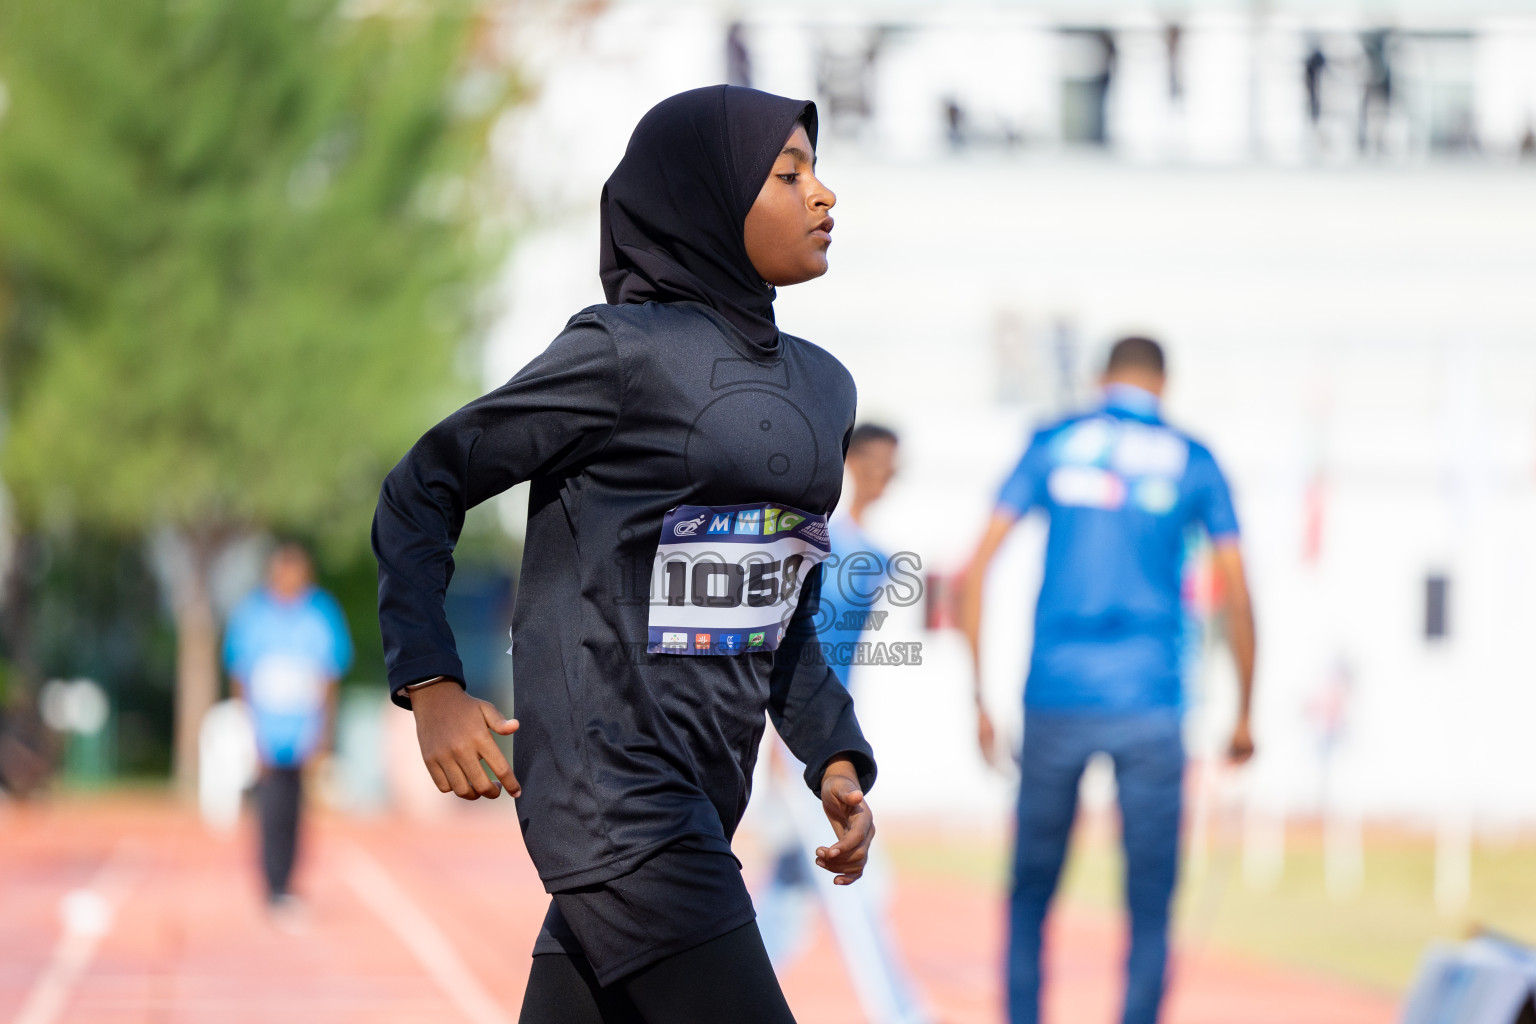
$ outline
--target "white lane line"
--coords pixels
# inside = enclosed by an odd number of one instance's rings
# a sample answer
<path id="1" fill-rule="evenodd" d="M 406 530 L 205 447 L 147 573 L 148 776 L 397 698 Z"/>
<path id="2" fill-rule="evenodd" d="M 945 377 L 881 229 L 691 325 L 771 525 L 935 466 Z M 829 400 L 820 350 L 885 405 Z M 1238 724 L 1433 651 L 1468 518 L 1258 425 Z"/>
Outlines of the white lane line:
<path id="1" fill-rule="evenodd" d="M 45 969 L 35 982 L 14 1019 L 12 1024 L 52 1024 L 61 1019 L 71 993 L 89 966 L 101 940 L 111 929 L 115 903 L 126 887 L 125 870 L 128 843 L 124 840 L 113 849 L 87 887 L 71 890 L 60 901 L 60 913 L 63 930 Z"/>
<path id="2" fill-rule="evenodd" d="M 347 843 L 342 877 L 361 901 L 397 936 L 424 969 L 465 1016 L 476 1024 L 513 1024 L 512 1020 L 495 1001 L 471 971 L 445 935 L 377 860 L 357 844 Z"/>

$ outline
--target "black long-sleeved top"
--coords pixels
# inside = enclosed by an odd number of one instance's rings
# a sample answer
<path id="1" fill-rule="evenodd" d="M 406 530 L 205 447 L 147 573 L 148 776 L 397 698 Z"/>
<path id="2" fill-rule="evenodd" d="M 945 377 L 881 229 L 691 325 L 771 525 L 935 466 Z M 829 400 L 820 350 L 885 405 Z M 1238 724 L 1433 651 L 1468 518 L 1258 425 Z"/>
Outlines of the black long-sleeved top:
<path id="1" fill-rule="evenodd" d="M 852 759 L 867 790 L 876 768 L 846 691 L 820 657 L 814 622 L 819 600 L 820 567 L 808 574 L 790 625 L 777 651 L 708 656 L 645 654 L 652 568 L 663 516 L 673 506 L 779 502 L 815 514 L 830 514 L 840 494 L 843 456 L 854 418 L 855 388 L 845 368 L 826 351 L 786 334 L 770 359 L 706 305 L 678 302 L 593 306 L 575 316 L 555 341 L 507 384 L 456 412 L 428 432 L 386 478 L 374 520 L 373 544 L 380 568 L 380 616 L 392 695 L 402 706 L 401 686 L 438 675 L 464 679 L 442 602 L 453 570 L 452 552 L 467 509 L 524 480 L 531 480 L 527 537 L 513 622 L 516 734 L 513 767 L 524 789 L 517 808 L 528 849 L 548 890 L 555 891 L 619 877 L 660 846 L 685 834 L 716 838 L 726 850 L 746 804 L 766 710 L 791 750 L 807 764 L 806 781 L 818 793 L 823 769 L 838 755 Z"/>

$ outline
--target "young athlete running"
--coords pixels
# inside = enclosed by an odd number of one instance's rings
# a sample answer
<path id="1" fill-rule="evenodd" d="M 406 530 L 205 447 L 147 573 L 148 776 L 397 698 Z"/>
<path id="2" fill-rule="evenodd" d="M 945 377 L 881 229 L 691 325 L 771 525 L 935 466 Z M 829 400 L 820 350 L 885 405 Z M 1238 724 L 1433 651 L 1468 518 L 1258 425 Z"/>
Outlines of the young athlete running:
<path id="1" fill-rule="evenodd" d="M 864 797 L 876 770 L 847 693 L 819 656 L 814 622 L 828 542 L 826 518 L 837 502 L 856 397 L 850 374 L 830 354 L 775 327 L 773 289 L 825 273 L 835 197 L 815 176 L 815 105 L 732 86 L 682 92 L 645 115 L 602 193 L 600 272 L 609 303 L 580 311 L 553 344 L 509 382 L 433 427 L 390 474 L 383 487 L 372 534 L 380 568 L 380 613 L 393 699 L 414 710 L 423 759 L 440 789 L 467 799 L 499 795 L 481 760 L 514 797 L 529 852 L 553 901 L 536 942 L 522 1022 L 792 1022 L 765 950 L 730 841 L 744 810 L 766 710 L 820 798 L 837 840 L 817 850 L 817 864 L 848 885 L 860 876 L 875 829 Z M 469 695 L 442 606 L 464 510 L 524 480 L 531 481 L 526 547 L 513 623 L 517 721 Z M 518 731 L 512 768 L 492 740 Z"/>

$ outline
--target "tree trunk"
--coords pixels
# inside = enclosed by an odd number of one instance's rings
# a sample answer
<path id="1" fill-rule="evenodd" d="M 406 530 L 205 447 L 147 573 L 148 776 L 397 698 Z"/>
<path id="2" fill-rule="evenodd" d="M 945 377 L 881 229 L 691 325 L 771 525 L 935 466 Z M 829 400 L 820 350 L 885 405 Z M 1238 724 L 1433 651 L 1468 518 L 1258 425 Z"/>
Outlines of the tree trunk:
<path id="1" fill-rule="evenodd" d="M 32 620 L 40 554 L 40 543 L 35 535 L 25 532 L 17 532 L 0 596 L 0 637 L 4 641 L 13 674 L 12 684 L 26 692 L 26 704 L 34 704 L 41 675 L 37 657 L 34 624 Z"/>
<path id="2" fill-rule="evenodd" d="M 181 535 L 187 555 L 184 575 L 175 588 L 176 678 L 174 771 L 178 796 L 187 800 L 195 799 L 197 790 L 199 732 L 204 716 L 219 697 L 219 629 L 213 602 L 210 575 L 220 545 L 212 532 L 190 531 Z"/>
<path id="3" fill-rule="evenodd" d="M 13 795 L 23 799 L 43 791 L 57 764 L 58 751 L 52 733 L 47 730 L 39 716 L 37 705 L 42 673 L 37 650 L 34 614 L 43 556 L 42 543 L 36 534 L 21 531 L 17 532 L 3 583 L 0 587 L 0 636 L 10 672 L 6 689 L 4 706 L 0 706 L 0 784 Z"/>

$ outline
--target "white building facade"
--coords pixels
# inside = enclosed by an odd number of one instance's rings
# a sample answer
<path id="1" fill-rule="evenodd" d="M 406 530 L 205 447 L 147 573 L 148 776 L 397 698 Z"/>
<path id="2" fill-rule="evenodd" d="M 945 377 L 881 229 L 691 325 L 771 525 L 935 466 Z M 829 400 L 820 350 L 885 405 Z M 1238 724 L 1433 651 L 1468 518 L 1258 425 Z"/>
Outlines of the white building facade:
<path id="1" fill-rule="evenodd" d="M 1163 339 L 1172 360 L 1168 418 L 1205 439 L 1229 472 L 1242 520 L 1260 631 L 1258 758 L 1245 783 L 1250 801 L 1289 816 L 1332 810 L 1377 820 L 1441 818 L 1450 807 L 1484 827 L 1536 824 L 1536 785 L 1528 736 L 1536 716 L 1536 666 L 1526 652 L 1536 624 L 1536 143 L 1536 3 L 992 3 L 698 4 L 631 1 L 590 14 L 562 6 L 507 15 L 504 37 L 535 83 L 536 98 L 501 125 L 496 145 L 529 226 L 504 277 L 503 310 L 485 354 L 487 386 L 504 380 L 554 336 L 573 311 L 603 298 L 597 281 L 597 195 L 638 117 L 666 94 L 734 77 L 771 91 L 817 99 L 822 109 L 821 175 L 840 196 L 830 275 L 780 294 L 780 324 L 838 354 L 859 381 L 862 413 L 902 432 L 903 474 L 873 516 L 873 531 L 889 551 L 914 551 L 940 577 L 960 570 L 1032 425 L 1091 398 L 1096 365 L 1113 337 L 1134 330 Z M 873 667 L 858 673 L 860 712 L 882 757 L 881 808 L 903 814 L 992 815 L 1009 803 L 1010 783 L 985 771 L 974 752 L 967 662 L 958 633 L 925 629 L 922 605 L 892 614 L 882 638 L 923 641 L 923 667 Z M 989 584 L 987 690 L 1000 715 L 1017 720 L 1043 531 L 1038 523 L 1020 529 Z M 1217 748 L 1234 684 L 1220 648 L 1191 685 L 1191 751 L 1205 757 Z M 1445 636 L 1426 636 L 1430 580 L 1445 580 Z M 517 498 L 504 516 L 517 529 Z"/>

